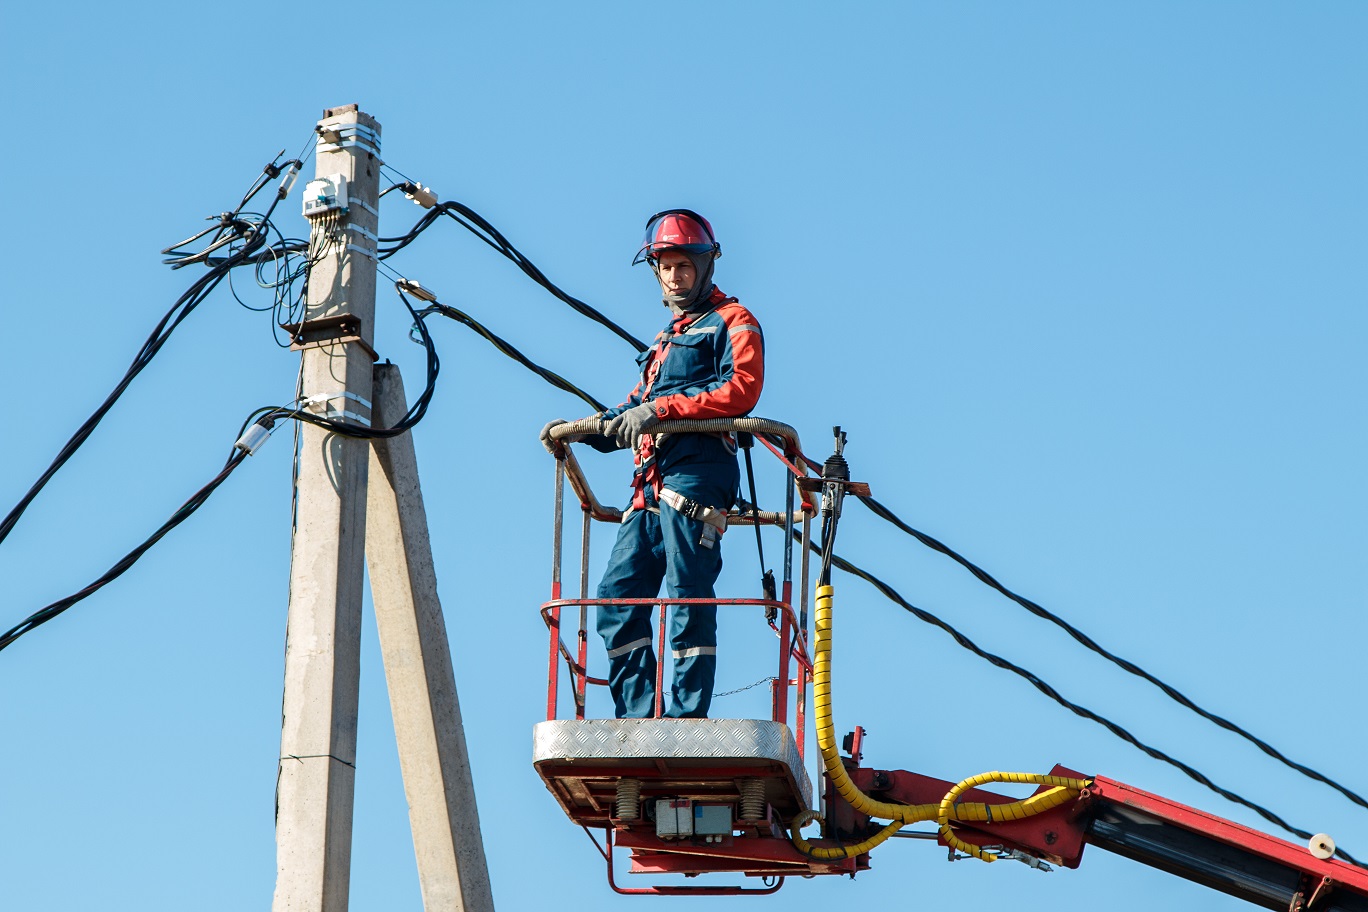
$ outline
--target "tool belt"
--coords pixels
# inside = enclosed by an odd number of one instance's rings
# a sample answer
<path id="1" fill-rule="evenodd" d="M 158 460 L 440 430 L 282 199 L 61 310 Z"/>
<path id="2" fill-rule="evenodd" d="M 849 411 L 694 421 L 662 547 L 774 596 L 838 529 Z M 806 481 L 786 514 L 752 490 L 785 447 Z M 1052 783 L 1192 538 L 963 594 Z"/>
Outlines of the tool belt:
<path id="1" fill-rule="evenodd" d="M 682 515 L 703 523 L 699 544 L 704 547 L 712 549 L 727 527 L 727 511 L 705 505 L 667 488 L 662 488 L 659 492 L 659 501 L 669 506 Z M 632 507 L 623 513 L 622 520 L 625 523 L 633 511 L 642 508 Z M 644 508 L 649 512 L 659 513 L 659 507 L 649 505 Z"/>

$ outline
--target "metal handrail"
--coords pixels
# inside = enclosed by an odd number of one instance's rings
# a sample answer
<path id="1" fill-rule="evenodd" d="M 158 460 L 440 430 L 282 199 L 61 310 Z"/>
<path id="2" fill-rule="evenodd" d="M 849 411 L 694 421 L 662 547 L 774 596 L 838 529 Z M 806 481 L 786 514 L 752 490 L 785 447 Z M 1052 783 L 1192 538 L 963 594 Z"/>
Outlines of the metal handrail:
<path id="1" fill-rule="evenodd" d="M 790 457 L 795 468 L 804 473 L 810 470 L 801 453 L 801 444 L 796 430 L 786 423 L 763 418 L 728 418 L 696 420 L 667 420 L 653 427 L 651 433 L 660 436 L 675 433 L 711 433 L 740 432 L 773 436 L 782 440 L 784 453 Z M 563 470 L 582 507 L 596 521 L 617 523 L 621 521 L 623 513 L 619 508 L 605 505 L 597 499 L 571 447 L 564 448 Z M 807 516 L 815 515 L 815 505 L 806 501 L 790 518 L 780 511 L 744 511 L 734 508 L 728 513 L 728 523 L 736 525 L 784 525 L 788 522 L 799 523 Z M 552 439 L 565 443 L 576 443 L 575 437 L 602 434 L 602 421 L 595 416 L 552 427 L 549 433 Z"/>
<path id="2" fill-rule="evenodd" d="M 674 433 L 707 433 L 744 432 L 756 434 L 770 434 L 782 438 L 786 444 L 785 451 L 801 454 L 801 443 L 796 430 L 788 424 L 770 419 L 757 417 L 739 417 L 735 418 L 692 419 L 671 419 L 660 422 L 651 428 L 650 432 L 656 436 Z M 559 440 L 573 436 L 602 434 L 603 421 L 596 415 L 552 427 L 549 433 L 552 439 Z"/>
<path id="3" fill-rule="evenodd" d="M 809 558 L 813 520 L 817 511 L 809 492 L 800 492 L 798 482 L 813 470 L 803 455 L 797 432 L 787 424 L 762 418 L 735 418 L 660 422 L 652 428 L 652 434 L 745 432 L 751 434 L 780 461 L 786 478 L 784 511 L 730 511 L 728 524 L 773 524 L 785 529 L 781 581 L 776 599 L 650 597 L 630 599 L 588 598 L 589 533 L 593 521 L 620 523 L 625 511 L 604 505 L 595 496 L 570 445 L 579 437 L 602 433 L 602 421 L 595 417 L 553 426 L 548 435 L 561 444 L 554 451 L 556 459 L 551 600 L 540 607 L 549 632 L 547 720 L 558 719 L 559 675 L 562 658 L 569 671 L 575 718 L 585 720 L 587 685 L 605 686 L 608 681 L 588 675 L 588 607 L 610 605 L 655 607 L 657 616 L 653 638 L 656 657 L 656 718 L 663 714 L 667 608 L 678 604 L 767 608 L 769 625 L 780 638 L 777 674 L 771 678 L 771 721 L 788 724 L 790 698 L 794 699 L 794 728 L 799 756 L 803 756 L 808 687 L 812 677 L 812 660 L 808 653 Z M 578 599 L 562 598 L 562 561 L 564 510 L 564 489 L 567 479 L 582 509 Z M 577 642 L 568 645 L 561 637 L 562 609 L 578 609 Z M 794 542 L 801 542 L 798 593 L 793 592 Z M 797 674 L 789 672 L 795 662 Z"/>
<path id="4" fill-rule="evenodd" d="M 780 673 L 772 685 L 772 721 L 787 724 L 787 702 L 791 688 L 798 686 L 811 671 L 812 662 L 803 637 L 794 635 L 800 622 L 798 613 L 791 604 L 777 599 L 749 598 L 690 598 L 660 596 L 649 598 L 603 598 L 553 599 L 541 605 L 540 612 L 551 637 L 548 677 L 548 721 L 557 718 L 559 679 L 558 655 L 565 659 L 570 672 L 577 717 L 584 718 L 583 684 L 606 686 L 608 680 L 588 675 L 587 660 L 574 661 L 568 646 L 560 635 L 560 609 L 605 606 L 649 606 L 658 608 L 658 635 L 653 637 L 656 654 L 656 698 L 655 717 L 660 717 L 662 709 L 666 608 L 678 605 L 710 605 L 720 607 L 760 607 L 777 611 L 780 624 L 769 623 L 780 638 Z M 788 679 L 788 658 L 795 659 L 799 666 L 799 681 Z M 799 753 L 803 752 L 800 739 Z"/>

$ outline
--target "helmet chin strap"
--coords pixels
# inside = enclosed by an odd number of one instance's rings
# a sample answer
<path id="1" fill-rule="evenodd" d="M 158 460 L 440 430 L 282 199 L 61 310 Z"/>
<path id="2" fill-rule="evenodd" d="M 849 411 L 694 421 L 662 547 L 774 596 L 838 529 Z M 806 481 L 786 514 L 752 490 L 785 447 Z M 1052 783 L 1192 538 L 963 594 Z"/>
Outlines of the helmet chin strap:
<path id="1" fill-rule="evenodd" d="M 711 295 L 713 286 L 712 279 L 714 269 L 713 256 L 710 252 L 705 254 L 686 254 L 694 265 L 696 278 L 690 290 L 683 294 L 662 294 L 662 303 L 676 315 L 688 312 L 696 312 L 702 309 Z M 658 260 L 650 259 L 650 265 L 659 282 L 660 278 Z"/>

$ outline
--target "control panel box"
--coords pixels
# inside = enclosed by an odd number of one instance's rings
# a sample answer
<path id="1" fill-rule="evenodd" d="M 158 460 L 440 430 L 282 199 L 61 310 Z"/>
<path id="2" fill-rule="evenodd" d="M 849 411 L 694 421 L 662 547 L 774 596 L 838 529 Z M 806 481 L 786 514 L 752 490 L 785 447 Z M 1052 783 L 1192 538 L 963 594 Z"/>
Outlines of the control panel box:
<path id="1" fill-rule="evenodd" d="M 671 798 L 656 799 L 654 807 L 657 837 L 664 839 L 675 839 L 699 837 L 708 842 L 720 842 L 733 834 L 733 807 L 729 804 L 695 802 L 689 799 Z"/>

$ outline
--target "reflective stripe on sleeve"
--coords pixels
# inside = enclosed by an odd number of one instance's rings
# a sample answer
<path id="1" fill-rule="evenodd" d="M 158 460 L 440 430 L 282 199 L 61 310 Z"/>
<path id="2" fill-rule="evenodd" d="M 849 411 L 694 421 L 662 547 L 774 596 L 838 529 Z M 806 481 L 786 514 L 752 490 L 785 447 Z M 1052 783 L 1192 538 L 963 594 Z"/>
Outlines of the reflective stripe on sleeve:
<path id="1" fill-rule="evenodd" d="M 672 650 L 672 656 L 676 659 L 688 658 L 700 656 L 715 656 L 717 652 L 716 646 L 700 646 L 698 647 L 691 647 L 680 650 Z"/>
<path id="2" fill-rule="evenodd" d="M 607 652 L 607 657 L 611 659 L 617 657 L 627 654 L 639 648 L 647 648 L 651 646 L 653 640 L 649 637 L 645 637 L 628 643 Z"/>
<path id="3" fill-rule="evenodd" d="M 760 328 L 756 325 L 752 324 L 739 324 L 729 328 L 728 333 L 733 336 L 742 332 L 753 332 L 757 334 L 761 332 Z"/>

